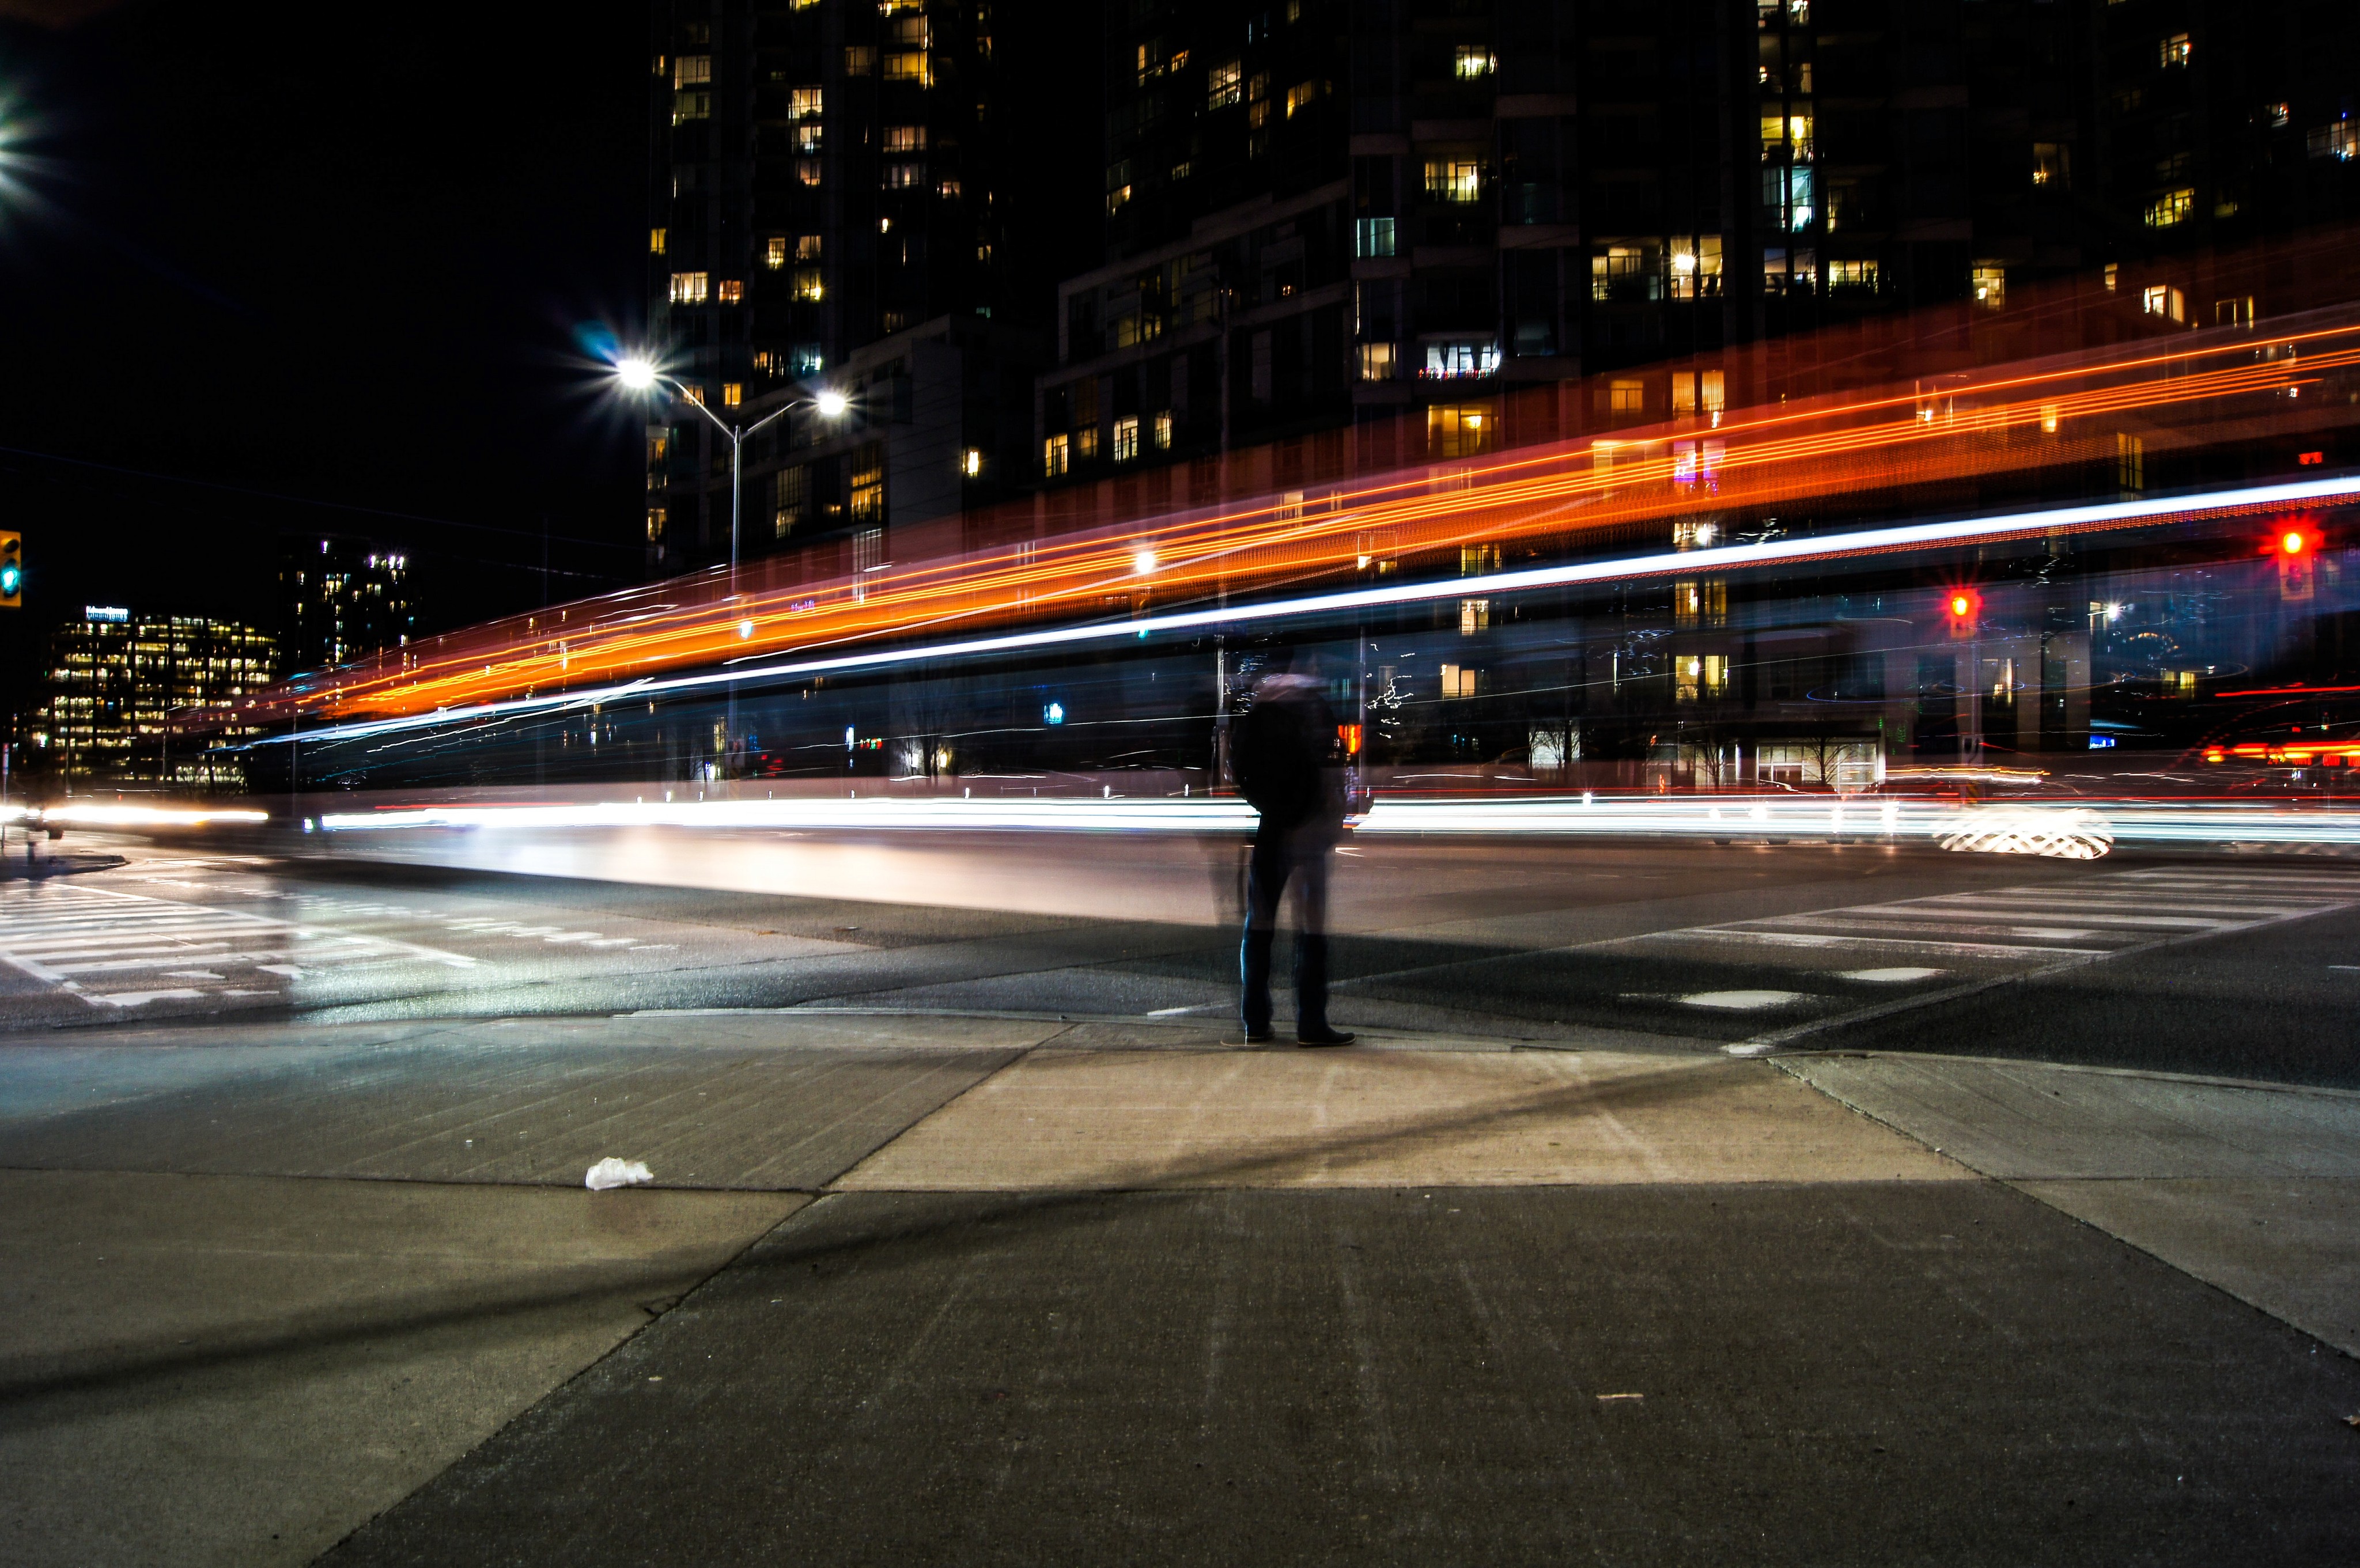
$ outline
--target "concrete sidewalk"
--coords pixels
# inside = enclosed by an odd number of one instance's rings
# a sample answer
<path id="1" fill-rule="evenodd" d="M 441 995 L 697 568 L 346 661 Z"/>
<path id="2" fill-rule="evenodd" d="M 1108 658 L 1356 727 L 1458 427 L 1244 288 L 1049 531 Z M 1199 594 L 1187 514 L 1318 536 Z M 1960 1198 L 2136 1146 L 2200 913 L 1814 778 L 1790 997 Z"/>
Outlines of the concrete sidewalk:
<path id="1" fill-rule="evenodd" d="M 0 1045 L 0 1294 L 14 1331 L 0 1367 L 0 1556 L 10 1562 L 306 1563 L 541 1563 L 738 1560 L 1095 1562 L 1532 1560 L 2007 1563 L 2348 1560 L 2360 1537 L 2349 1495 L 2360 1388 L 2351 1304 L 2360 1274 L 2360 1096 L 1925 1056 L 1732 1059 L 1710 1041 L 1601 1034 L 1532 1051 L 1486 1038 L 1388 1036 L 1349 1052 L 1225 1050 L 1203 1021 L 795 1012 L 93 1033 Z M 589 1194 L 582 1171 L 607 1153 L 649 1161 L 654 1188 Z"/>

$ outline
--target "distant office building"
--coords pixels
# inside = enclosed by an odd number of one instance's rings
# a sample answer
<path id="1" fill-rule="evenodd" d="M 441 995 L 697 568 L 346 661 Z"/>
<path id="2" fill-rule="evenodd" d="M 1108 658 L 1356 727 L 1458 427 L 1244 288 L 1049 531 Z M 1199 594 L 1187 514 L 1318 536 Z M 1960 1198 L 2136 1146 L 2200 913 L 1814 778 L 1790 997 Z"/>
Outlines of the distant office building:
<path id="1" fill-rule="evenodd" d="M 234 788 L 240 779 L 191 743 L 176 747 L 166 721 L 175 711 L 227 706 L 238 697 L 269 684 L 275 675 L 277 646 L 271 634 L 249 626 L 202 616 L 136 615 L 124 607 L 90 606 L 82 619 L 66 623 L 52 633 L 47 675 L 49 694 L 31 736 L 35 766 L 70 782 L 93 779 Z M 255 732 L 235 728 L 210 734 L 210 744 L 244 738 Z"/>
<path id="2" fill-rule="evenodd" d="M 1711 360 L 1724 350 L 1931 304 L 1996 312 L 2030 283 L 2360 213 L 2360 137 L 2348 62 L 2360 56 L 2360 14 L 2268 3 L 2207 24 L 2156 0 L 1685 0 L 1418 5 L 1410 0 L 1207 0 L 1185 7 L 1123 4 L 1108 10 L 1107 262 L 1061 289 L 1057 365 L 1040 384 L 1037 470 L 1051 484 L 1355 423 L 1402 436 L 1363 454 L 1373 461 L 1475 454 L 1500 441 L 1659 421 L 1874 376 L 1838 350 L 1776 363 L 1756 385 L 1730 386 Z M 1552 386 L 1590 377 L 1582 406 Z M 2192 314 L 2241 307 L 2180 301 Z"/>
<path id="3" fill-rule="evenodd" d="M 380 650 L 405 646 L 414 630 L 415 614 L 410 563 L 404 550 L 365 539 L 305 534 L 282 540 L 279 567 L 280 611 L 279 654 L 290 673 L 346 662 Z"/>
<path id="4" fill-rule="evenodd" d="M 1009 177 L 1037 183 L 1067 153 L 1018 146 L 1028 107 L 1007 103 L 1010 50 L 1023 60 L 1029 28 L 1073 27 L 951 0 L 798 0 L 791 5 L 734 0 L 661 0 L 653 6 L 649 320 L 667 368 L 733 426 L 824 388 L 869 394 L 871 422 L 908 427 L 912 405 L 957 413 L 958 427 L 923 438 L 976 466 L 925 473 L 919 490 L 988 496 L 1003 471 L 995 416 L 1007 409 L 1010 452 L 1030 445 L 1029 380 L 1043 361 L 1034 339 L 1011 331 L 1030 290 L 1042 315 L 1055 273 L 1040 267 L 1037 234 L 1010 234 L 1011 214 L 1038 192 L 1006 191 Z M 860 451 L 874 440 L 856 430 L 801 431 L 791 441 L 826 451 L 782 469 L 781 442 L 766 442 L 747 495 L 785 483 L 788 495 L 741 531 L 741 549 L 756 554 L 829 530 L 858 532 L 873 502 L 893 517 L 927 509 Z M 676 408 L 648 429 L 647 555 L 650 570 L 678 570 L 727 557 L 729 442 L 691 409 Z M 960 388 L 948 396 L 925 384 L 954 359 Z"/>

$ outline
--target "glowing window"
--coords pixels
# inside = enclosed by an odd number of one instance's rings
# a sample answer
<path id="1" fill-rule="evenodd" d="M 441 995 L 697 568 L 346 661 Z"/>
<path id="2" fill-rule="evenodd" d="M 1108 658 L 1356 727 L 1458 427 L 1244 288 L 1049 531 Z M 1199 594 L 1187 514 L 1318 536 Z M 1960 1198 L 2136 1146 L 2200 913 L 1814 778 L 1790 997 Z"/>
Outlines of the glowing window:
<path id="1" fill-rule="evenodd" d="M 2145 210 L 2144 221 L 2147 226 L 2159 228 L 2178 225 L 2185 221 L 2192 210 L 2194 192 L 2192 188 L 2182 187 L 2163 192 L 2155 198 Z"/>
<path id="2" fill-rule="evenodd" d="M 1070 460 L 1070 438 L 1063 432 L 1047 437 L 1043 443 L 1043 474 L 1052 477 L 1062 475 L 1068 472 Z"/>
<path id="3" fill-rule="evenodd" d="M 1207 103 L 1208 108 L 1215 109 L 1236 104 L 1242 100 L 1243 79 L 1242 63 L 1237 60 L 1211 66 L 1207 71 Z"/>
<path id="4" fill-rule="evenodd" d="M 1114 421 L 1111 458 L 1118 463 L 1131 461 L 1138 456 L 1140 423 L 1136 417 L 1126 417 Z"/>
<path id="5" fill-rule="evenodd" d="M 2187 66 L 2191 61 L 2192 51 L 2190 36 L 2186 33 L 2176 33 L 2158 41 L 2158 68 L 2167 69 Z"/>
<path id="6" fill-rule="evenodd" d="M 676 126 L 686 122 L 709 119 L 711 107 L 711 95 L 709 92 L 700 90 L 675 92 L 671 123 Z"/>
<path id="7" fill-rule="evenodd" d="M 710 55 L 686 55 L 676 58 L 672 85 L 679 88 L 708 83 L 712 78 Z"/>
<path id="8" fill-rule="evenodd" d="M 743 403 L 743 384 L 736 382 L 723 383 L 721 403 L 726 407 L 738 407 Z"/>
<path id="9" fill-rule="evenodd" d="M 2062 143 L 2034 143 L 2033 149 L 2031 180 L 2034 186 L 2059 189 L 2069 188 L 2070 181 L 2070 145 Z"/>
<path id="10" fill-rule="evenodd" d="M 742 303 L 744 296 L 744 285 L 742 280 L 726 279 L 717 282 L 715 286 L 715 292 L 718 302 L 726 304 Z"/>
<path id="11" fill-rule="evenodd" d="M 2311 158 L 2349 161 L 2360 157 L 2360 124 L 2347 117 L 2307 133 L 2307 151 Z"/>
<path id="12" fill-rule="evenodd" d="M 1174 415 L 1167 411 L 1155 414 L 1153 423 L 1153 437 L 1155 449 L 1159 451 L 1169 451 L 1173 443 L 1175 428 Z"/>
<path id="13" fill-rule="evenodd" d="M 1976 304 L 1983 310 L 2000 310 L 2005 303 L 2005 276 L 2004 267 L 1995 264 L 1980 264 L 1971 268 L 1971 294 Z"/>
<path id="14" fill-rule="evenodd" d="M 670 301 L 675 305 L 700 305 L 706 302 L 709 290 L 709 278 L 707 272 L 677 272 L 671 275 Z"/>
<path id="15" fill-rule="evenodd" d="M 884 78 L 890 82 L 906 82 L 921 86 L 932 86 L 931 55 L 921 51 L 890 52 L 885 58 Z"/>
<path id="16" fill-rule="evenodd" d="M 795 248 L 795 259 L 799 261 L 817 261 L 822 256 L 822 236 L 814 234 L 798 236 Z"/>
<path id="17" fill-rule="evenodd" d="M 1477 159 L 1430 160 L 1425 164 L 1425 187 L 1428 198 L 1453 202 L 1472 202 L 1478 201 L 1481 195 L 1482 166 Z"/>
<path id="18" fill-rule="evenodd" d="M 1360 380 L 1375 382 L 1389 381 L 1395 378 L 1397 372 L 1396 345 L 1391 343 L 1371 343 L 1359 345 L 1358 353 Z"/>
<path id="19" fill-rule="evenodd" d="M 808 122 L 795 126 L 795 144 L 797 151 L 807 154 L 819 152 L 823 147 L 825 125 L 817 122 Z"/>
<path id="20" fill-rule="evenodd" d="M 792 89 L 790 96 L 790 113 L 792 117 L 798 119 L 816 118 L 824 113 L 825 93 L 822 86 L 813 85 Z"/>
<path id="21" fill-rule="evenodd" d="M 782 234 L 766 237 L 762 262 L 768 269 L 777 270 L 783 267 L 788 257 L 788 241 Z"/>
<path id="22" fill-rule="evenodd" d="M 912 162 L 903 162 L 884 165 L 882 185 L 884 189 L 894 190 L 916 188 L 923 183 L 923 165 Z"/>
<path id="23" fill-rule="evenodd" d="M 1481 78 L 1492 74 L 1496 69 L 1496 58 L 1489 48 L 1481 45 L 1460 45 L 1456 47 L 1454 59 L 1455 75 L 1461 79 Z"/>
<path id="24" fill-rule="evenodd" d="M 1299 110 L 1306 107 L 1319 96 L 1319 83 L 1316 81 L 1308 81 L 1288 88 L 1285 102 L 1285 115 L 1291 119 Z"/>
<path id="25" fill-rule="evenodd" d="M 1495 426 L 1488 405 L 1433 405 L 1427 408 L 1428 454 L 1441 459 L 1479 455 L 1491 450 Z"/>
<path id="26" fill-rule="evenodd" d="M 822 269 L 813 267 L 797 268 L 794 274 L 792 290 L 794 299 L 810 301 L 818 301 L 824 298 L 824 280 Z"/>
<path id="27" fill-rule="evenodd" d="M 883 150 L 889 153 L 906 153 L 923 151 L 927 145 L 926 129 L 923 125 L 890 125 L 883 128 Z"/>
<path id="28" fill-rule="evenodd" d="M 795 160 L 795 170 L 799 182 L 807 187 L 817 187 L 822 184 L 824 176 L 824 159 L 814 157 L 800 158 Z"/>
<path id="29" fill-rule="evenodd" d="M 650 254 L 661 256 L 667 253 L 668 244 L 668 229 L 659 227 L 650 230 Z"/>

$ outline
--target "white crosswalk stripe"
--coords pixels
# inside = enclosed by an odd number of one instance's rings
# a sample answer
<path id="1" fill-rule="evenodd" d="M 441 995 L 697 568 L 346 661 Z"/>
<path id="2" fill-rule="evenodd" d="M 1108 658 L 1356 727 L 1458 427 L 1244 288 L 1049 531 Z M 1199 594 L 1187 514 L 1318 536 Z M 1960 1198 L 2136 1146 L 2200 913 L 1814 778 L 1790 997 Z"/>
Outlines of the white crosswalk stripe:
<path id="1" fill-rule="evenodd" d="M 1792 949 L 1863 948 L 1997 959 L 2062 960 L 2105 954 L 2191 935 L 2225 933 L 2360 904 L 2360 873 L 2268 872 L 2195 870 L 2123 870 L 2069 884 L 1979 890 L 1655 932 L 1637 941 Z"/>
<path id="2" fill-rule="evenodd" d="M 0 899 L 0 961 L 28 976 L 77 996 L 92 1007 L 127 1008 L 217 995 L 245 998 L 284 994 L 293 980 L 409 964 L 473 967 L 471 957 L 386 937 L 294 922 L 252 913 L 90 887 L 46 885 L 11 887 Z"/>

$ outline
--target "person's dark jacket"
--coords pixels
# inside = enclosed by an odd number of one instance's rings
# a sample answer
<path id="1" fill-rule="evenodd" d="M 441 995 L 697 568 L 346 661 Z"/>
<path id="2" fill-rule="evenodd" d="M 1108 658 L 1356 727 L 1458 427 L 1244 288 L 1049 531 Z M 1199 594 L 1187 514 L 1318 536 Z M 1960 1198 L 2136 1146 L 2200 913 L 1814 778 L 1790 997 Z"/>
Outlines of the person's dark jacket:
<path id="1" fill-rule="evenodd" d="M 1251 705 L 1231 726 L 1230 768 L 1241 792 L 1271 829 L 1289 833 L 1308 826 L 1339 832 L 1348 806 L 1344 774 L 1336 758 L 1338 742 L 1336 720 L 1317 681 L 1302 676 L 1268 677 L 1256 686 Z"/>

